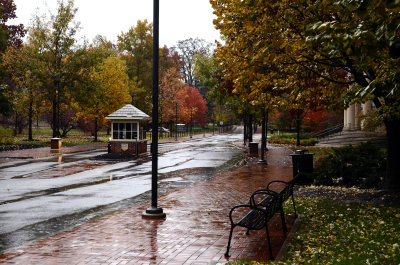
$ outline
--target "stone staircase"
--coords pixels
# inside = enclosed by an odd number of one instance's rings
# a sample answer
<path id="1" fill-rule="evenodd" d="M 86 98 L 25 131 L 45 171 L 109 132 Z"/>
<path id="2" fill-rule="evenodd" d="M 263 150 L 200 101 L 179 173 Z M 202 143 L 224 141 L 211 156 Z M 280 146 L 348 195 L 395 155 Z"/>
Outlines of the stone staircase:
<path id="1" fill-rule="evenodd" d="M 318 143 L 316 146 L 322 147 L 327 146 L 336 146 L 357 145 L 364 142 L 370 141 L 382 147 L 386 145 L 386 137 L 384 133 L 377 132 L 357 131 L 341 131 L 341 132 L 330 135 L 323 138 L 320 138 Z"/>

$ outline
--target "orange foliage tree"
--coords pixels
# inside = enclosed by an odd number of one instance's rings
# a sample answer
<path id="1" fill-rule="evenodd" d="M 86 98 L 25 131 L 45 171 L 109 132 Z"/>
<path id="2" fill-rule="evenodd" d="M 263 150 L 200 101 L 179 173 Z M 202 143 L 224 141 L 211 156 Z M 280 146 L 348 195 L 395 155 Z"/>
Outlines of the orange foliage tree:
<path id="1" fill-rule="evenodd" d="M 192 120 L 195 125 L 204 125 L 206 121 L 207 102 L 200 93 L 198 89 L 187 85 L 183 89 L 178 92 L 178 97 L 184 99 L 184 105 L 179 108 L 179 112 L 180 120 L 186 123 L 190 123 L 190 114 L 192 111 Z"/>

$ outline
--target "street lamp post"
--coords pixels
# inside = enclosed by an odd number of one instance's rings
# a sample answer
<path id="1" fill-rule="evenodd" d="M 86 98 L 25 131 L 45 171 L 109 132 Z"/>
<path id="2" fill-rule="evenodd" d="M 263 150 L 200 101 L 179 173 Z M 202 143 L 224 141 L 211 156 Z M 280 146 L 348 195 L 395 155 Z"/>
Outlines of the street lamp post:
<path id="1" fill-rule="evenodd" d="M 175 141 L 177 141 L 178 135 L 178 126 L 177 128 L 178 122 L 178 104 L 176 101 L 176 128 L 175 133 L 176 131 L 175 136 Z"/>
<path id="2" fill-rule="evenodd" d="M 192 138 L 192 107 L 190 110 L 190 138 Z"/>
<path id="3" fill-rule="evenodd" d="M 163 211 L 163 209 L 157 206 L 158 172 L 158 97 L 159 93 L 158 88 L 158 84 L 159 80 L 158 76 L 159 68 L 159 0 L 153 0 L 153 21 L 153 82 L 152 101 L 153 105 L 152 110 L 152 142 L 151 146 L 152 158 L 152 182 L 151 207 L 147 208 L 145 212 L 142 214 L 142 218 L 151 219 L 162 219 L 166 217 L 166 215 Z"/>

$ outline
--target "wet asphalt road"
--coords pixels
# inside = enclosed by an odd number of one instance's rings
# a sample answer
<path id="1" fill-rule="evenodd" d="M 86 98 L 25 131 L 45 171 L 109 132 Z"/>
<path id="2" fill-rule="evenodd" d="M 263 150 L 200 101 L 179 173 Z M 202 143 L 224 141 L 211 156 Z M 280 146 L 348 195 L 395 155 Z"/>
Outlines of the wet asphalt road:
<path id="1" fill-rule="evenodd" d="M 151 157 L 145 157 L 137 160 L 121 161 L 94 160 L 95 157 L 105 154 L 107 150 L 83 152 L 48 158 L 23 160 L 0 164 L 0 253 L 27 243 L 59 232 L 72 227 L 142 202 L 150 198 L 151 182 Z M 232 169 L 242 157 L 243 151 L 235 146 L 232 142 L 240 140 L 242 136 L 241 132 L 238 128 L 233 134 L 218 135 L 184 142 L 160 144 L 159 149 L 159 194 L 165 193 L 175 188 L 180 187 L 209 178 L 220 172 Z"/>

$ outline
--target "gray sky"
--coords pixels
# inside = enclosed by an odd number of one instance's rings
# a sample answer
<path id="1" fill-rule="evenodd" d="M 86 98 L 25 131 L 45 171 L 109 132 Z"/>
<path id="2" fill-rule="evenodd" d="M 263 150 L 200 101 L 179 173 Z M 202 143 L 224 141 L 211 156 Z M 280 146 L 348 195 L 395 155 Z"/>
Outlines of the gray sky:
<path id="1" fill-rule="evenodd" d="M 78 36 L 80 38 L 86 37 L 90 41 L 98 34 L 105 35 L 110 41 L 116 41 L 118 35 L 122 32 L 127 32 L 130 27 L 136 25 L 137 20 L 148 19 L 151 23 L 153 19 L 153 0 L 75 0 L 75 5 L 78 9 L 75 20 L 80 22 L 81 29 Z M 214 27 L 212 22 L 214 17 L 212 8 L 208 0 L 160 0 L 160 46 L 166 45 L 169 47 L 174 46 L 178 40 L 198 37 L 212 43 L 219 38 L 219 33 Z M 57 0 L 13 0 L 17 7 L 16 14 L 18 18 L 10 22 L 10 24 L 17 24 L 21 23 L 27 26 L 30 22 L 34 13 L 38 10 L 40 15 L 48 12 L 55 13 L 57 5 Z"/>

